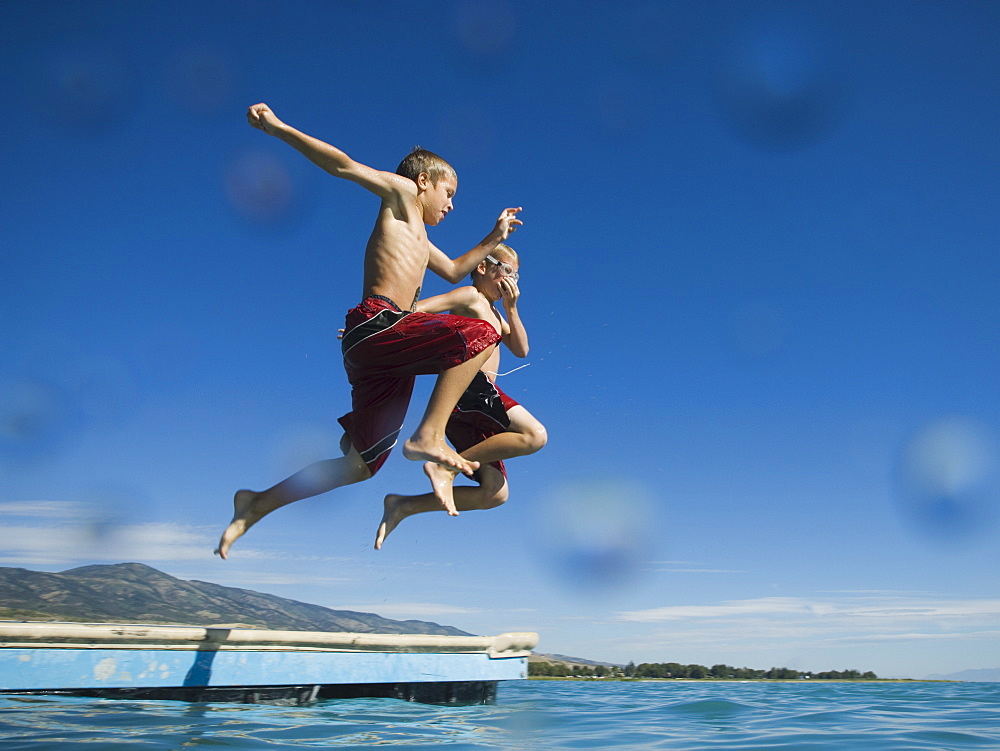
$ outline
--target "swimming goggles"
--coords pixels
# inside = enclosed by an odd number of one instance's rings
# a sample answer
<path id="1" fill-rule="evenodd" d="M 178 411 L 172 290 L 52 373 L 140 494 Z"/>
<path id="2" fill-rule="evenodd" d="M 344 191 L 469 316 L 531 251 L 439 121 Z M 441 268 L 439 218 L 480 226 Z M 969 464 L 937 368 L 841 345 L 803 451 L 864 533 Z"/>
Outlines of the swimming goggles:
<path id="1" fill-rule="evenodd" d="M 487 255 L 486 259 L 498 267 L 503 276 L 511 279 L 515 282 L 519 280 L 519 273 L 515 271 L 514 267 L 507 263 L 498 261 L 491 255 Z"/>

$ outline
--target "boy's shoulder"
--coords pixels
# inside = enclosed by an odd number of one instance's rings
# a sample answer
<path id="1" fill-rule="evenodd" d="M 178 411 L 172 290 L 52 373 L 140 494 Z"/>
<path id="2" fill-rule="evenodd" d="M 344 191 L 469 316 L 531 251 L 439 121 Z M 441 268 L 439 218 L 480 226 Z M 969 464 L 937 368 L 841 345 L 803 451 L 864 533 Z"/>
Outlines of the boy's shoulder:
<path id="1" fill-rule="evenodd" d="M 485 296 L 473 285 L 466 285 L 466 286 L 455 288 L 450 294 L 453 300 L 458 304 L 470 306 L 486 300 Z"/>
<path id="2" fill-rule="evenodd" d="M 449 296 L 452 309 L 462 314 L 480 318 L 486 317 L 493 306 L 489 299 L 474 285 L 468 285 L 452 290 Z"/>
<path id="3" fill-rule="evenodd" d="M 482 307 L 480 301 L 485 299 L 474 286 L 469 285 L 452 289 L 445 293 L 422 300 L 418 304 L 417 309 L 424 312 L 437 313 L 451 312 L 469 316 L 475 309 Z"/>

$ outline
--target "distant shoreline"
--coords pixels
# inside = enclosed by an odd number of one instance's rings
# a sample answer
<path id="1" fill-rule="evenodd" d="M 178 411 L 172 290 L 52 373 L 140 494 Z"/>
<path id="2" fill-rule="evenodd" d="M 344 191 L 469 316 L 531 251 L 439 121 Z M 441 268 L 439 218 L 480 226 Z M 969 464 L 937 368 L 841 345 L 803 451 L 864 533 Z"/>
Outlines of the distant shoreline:
<path id="1" fill-rule="evenodd" d="M 690 683 L 794 683 L 798 684 L 807 683 L 821 684 L 840 683 L 864 684 L 881 683 L 961 683 L 965 681 L 947 679 L 915 679 L 907 678 L 845 679 L 841 678 L 835 679 L 779 678 L 774 679 L 762 678 L 743 678 L 739 679 L 723 678 L 704 678 L 700 679 L 686 678 L 649 678 L 578 676 L 529 676 L 526 680 L 550 681 L 611 682 L 666 682 L 675 683 L 679 682 Z"/>

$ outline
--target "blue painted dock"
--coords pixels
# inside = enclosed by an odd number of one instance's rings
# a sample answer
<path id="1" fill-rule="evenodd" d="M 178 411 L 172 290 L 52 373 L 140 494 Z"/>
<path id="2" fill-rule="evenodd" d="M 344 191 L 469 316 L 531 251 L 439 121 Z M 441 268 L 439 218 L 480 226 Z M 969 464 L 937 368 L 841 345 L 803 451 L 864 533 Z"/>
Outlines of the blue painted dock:
<path id="1" fill-rule="evenodd" d="M 537 643 L 537 634 L 524 632 L 487 636 L 448 636 L 289 631 L 215 627 L 15 622 L 0 622 L 0 693 L 63 694 L 110 697 L 277 703 L 304 703 L 325 698 L 387 696 L 433 703 L 490 703 L 495 697 L 497 681 L 526 679 L 528 655 Z"/>

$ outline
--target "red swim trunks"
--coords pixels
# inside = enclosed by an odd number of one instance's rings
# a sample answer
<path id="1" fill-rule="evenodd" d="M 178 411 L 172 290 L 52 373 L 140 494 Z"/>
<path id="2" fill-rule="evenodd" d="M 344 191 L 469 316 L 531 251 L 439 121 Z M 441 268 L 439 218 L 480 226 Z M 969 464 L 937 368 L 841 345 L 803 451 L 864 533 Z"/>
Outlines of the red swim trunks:
<path id="1" fill-rule="evenodd" d="M 401 311 L 388 297 L 372 296 L 347 313 L 342 347 L 346 372 L 352 387 L 352 411 L 338 420 L 374 476 L 396 442 L 408 407 L 416 375 L 437 374 L 468 360 L 498 341 L 501 337 L 489 322 L 460 316 Z"/>
<path id="2" fill-rule="evenodd" d="M 480 370 L 462 396 L 447 423 L 446 434 L 454 447 L 460 453 L 491 436 L 504 432 L 509 428 L 510 422 L 507 411 L 519 404 L 503 392 Z M 490 463 L 507 476 L 503 461 L 498 460 Z"/>

